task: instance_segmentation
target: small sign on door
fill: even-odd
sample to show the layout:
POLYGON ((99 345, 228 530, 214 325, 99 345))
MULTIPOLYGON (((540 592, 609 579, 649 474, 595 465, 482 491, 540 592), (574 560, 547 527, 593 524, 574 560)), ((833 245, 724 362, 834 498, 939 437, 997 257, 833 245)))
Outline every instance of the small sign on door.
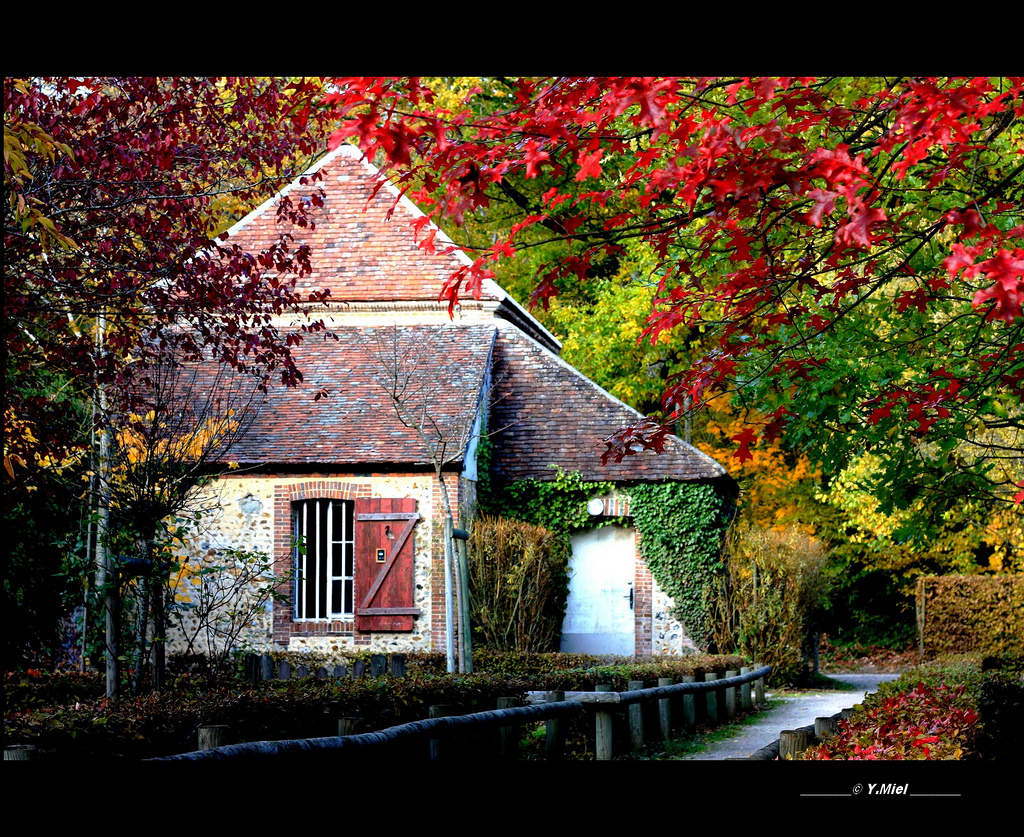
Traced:
POLYGON ((386 560, 386 549, 376 549, 376 561, 379 563, 384 563, 386 560))

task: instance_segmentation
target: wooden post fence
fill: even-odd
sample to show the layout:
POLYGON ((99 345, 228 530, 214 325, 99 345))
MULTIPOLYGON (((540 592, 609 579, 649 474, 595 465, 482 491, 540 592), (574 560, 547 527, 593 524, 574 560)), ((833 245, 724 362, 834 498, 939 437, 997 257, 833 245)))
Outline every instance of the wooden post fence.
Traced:
MULTIPOLYGON (((440 738, 431 738, 429 744, 429 757, 431 761, 439 761, 443 757, 444 747, 440 738)), ((447 705, 433 705, 428 708, 428 718, 434 719, 444 717, 451 714, 451 707, 447 705)))
MULTIPOLYGON (((708 723, 716 723, 718 719, 718 694, 716 690, 708 690, 705 694, 706 716, 708 723)), ((712 682, 718 679, 716 672, 705 672, 703 680, 707 683, 712 682)))
MULTIPOLYGON (((519 726, 515 724, 510 724, 499 727, 499 755, 504 760, 514 760, 518 754, 519 740, 519 726)), ((497 698, 497 706, 499 710, 514 708, 518 703, 517 698, 507 697, 497 698)))
MULTIPOLYGON (((662 740, 667 741, 671 739, 672 715, 672 697, 666 697, 659 700, 658 704, 659 710, 659 717, 662 740)), ((672 685, 672 678, 658 678, 658 686, 661 687, 672 685)))
MULTIPOLYGON (((741 708, 745 711, 749 711, 753 708, 751 684, 747 682, 740 687, 741 697, 741 708)), ((742 666, 739 672, 744 675, 752 671, 752 667, 748 666, 742 666)))
MULTIPOLYGON (((599 684, 594 692, 571 693, 569 700, 560 692, 548 692, 542 702, 513 707, 517 700, 510 698, 502 700, 498 709, 464 715, 452 715, 449 706, 430 706, 428 718, 374 732, 356 733, 346 718, 338 722, 338 735, 321 738, 253 742, 245 744, 227 745, 152 760, 159 761, 239 760, 251 761, 274 758, 301 765, 302 759, 330 751, 345 751, 332 756, 332 764, 339 755, 354 756, 364 761, 379 758, 388 764, 394 756, 390 746, 406 740, 427 739, 429 758, 436 761, 446 755, 443 739, 488 727, 498 729, 542 721, 547 722, 547 751, 553 758, 561 754, 564 727, 559 723, 560 719, 588 710, 594 712, 595 752, 597 760, 610 760, 613 754, 613 717, 618 711, 635 720, 639 716, 633 710, 646 704, 653 713, 675 697, 683 697, 684 717, 688 724, 701 693, 713 696, 708 718, 717 718, 719 702, 716 694, 765 676, 770 667, 760 667, 740 676, 720 679, 710 672, 703 682, 695 682, 693 677, 685 676, 682 683, 672 684, 669 678, 661 678, 656 687, 644 688, 640 681, 630 682, 627 692, 614 692, 609 684, 599 684)), ((644 746, 642 709, 630 740, 632 747, 644 746)), ((513 742, 517 733, 499 734, 505 754, 518 750, 513 742)), ((653 722, 665 716, 659 715, 648 720, 653 722)), ((671 722, 666 722, 663 729, 671 729, 671 722)))
MULTIPOLYGON (((604 704, 599 704, 595 714, 595 754, 598 761, 611 760, 613 747, 613 716, 611 711, 604 708, 604 704)), ((600 692, 612 692, 611 684, 596 684, 595 691, 600 692)))
MULTIPOLYGON (((644 744, 643 704, 638 702, 629 705, 628 710, 630 734, 630 742, 632 751, 636 752, 643 748, 644 744)), ((642 681, 629 681, 627 685, 630 691, 639 691, 643 689, 644 685, 642 681)))
MULTIPOLYGON (((726 716, 729 721, 735 720, 737 712, 737 692, 736 687, 732 686, 725 689, 725 697, 726 716)), ((726 679, 738 676, 740 672, 733 670, 727 670, 725 674, 726 679)))
MULTIPOLYGON (((564 744, 565 736, 561 718, 555 717, 546 720, 545 737, 545 756, 550 760, 558 760, 562 758, 564 751, 564 744)), ((565 692, 560 690, 546 692, 546 703, 562 703, 565 699, 565 692)))
POLYGON ((223 746, 229 743, 228 738, 229 726, 225 725, 205 725, 198 728, 198 750, 208 750, 223 746))
MULTIPOLYGON (((696 696, 691 693, 683 694, 683 705, 684 727, 687 732, 693 732, 696 728, 697 717, 696 706, 696 696)), ((694 683, 696 680, 694 675, 684 675, 682 679, 684 683, 694 683)))

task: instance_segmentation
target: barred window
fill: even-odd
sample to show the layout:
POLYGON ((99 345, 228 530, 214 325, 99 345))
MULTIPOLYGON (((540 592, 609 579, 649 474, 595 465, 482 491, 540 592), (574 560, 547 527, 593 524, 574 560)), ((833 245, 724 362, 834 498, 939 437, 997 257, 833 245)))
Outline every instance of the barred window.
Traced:
POLYGON ((293 503, 295 588, 295 620, 351 620, 354 614, 354 504, 350 501, 322 499, 311 499, 293 503))

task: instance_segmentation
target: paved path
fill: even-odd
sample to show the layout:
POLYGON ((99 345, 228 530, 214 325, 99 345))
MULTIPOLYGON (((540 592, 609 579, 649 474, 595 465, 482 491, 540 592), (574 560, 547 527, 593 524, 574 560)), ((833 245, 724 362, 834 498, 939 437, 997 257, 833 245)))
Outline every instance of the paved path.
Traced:
POLYGON ((853 691, 821 692, 810 692, 774 698, 785 701, 782 705, 761 714, 755 724, 738 727, 735 736, 709 743, 705 751, 681 757, 682 760, 723 760, 733 758, 745 758, 779 738, 781 731, 812 725, 816 717, 828 717, 863 700, 866 694, 876 691, 879 683, 895 679, 899 674, 838 674, 829 676, 834 679, 849 683, 857 688, 853 691))

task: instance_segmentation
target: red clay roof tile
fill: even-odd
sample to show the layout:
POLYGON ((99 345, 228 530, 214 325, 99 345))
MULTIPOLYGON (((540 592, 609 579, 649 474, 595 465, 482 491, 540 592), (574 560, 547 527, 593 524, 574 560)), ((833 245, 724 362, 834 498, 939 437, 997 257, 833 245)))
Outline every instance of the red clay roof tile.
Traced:
MULTIPOLYGON (((441 330, 429 325, 400 327, 401 345, 417 348, 416 379, 433 387, 424 402, 428 417, 463 425, 475 415, 493 346, 494 355, 493 462, 497 479, 555 478, 553 466, 580 473, 587 479, 620 481, 713 479, 726 473, 720 464, 673 436, 662 454, 645 453, 601 466, 602 439, 640 416, 556 356, 557 342, 493 282, 485 286, 485 298, 504 302, 492 325, 450 323, 441 330), (545 343, 536 343, 520 326, 545 343)), ((393 333, 387 328, 348 325, 341 306, 332 329, 338 340, 308 335, 294 353, 305 380, 297 389, 274 388, 253 428, 231 454, 241 463, 259 465, 365 467, 389 464, 429 464, 430 457, 416 431, 401 424, 379 379, 378 339, 393 333)), ((315 230, 292 228, 295 243, 312 247, 313 273, 298 282, 301 291, 329 288, 334 301, 389 303, 435 301, 447 275, 468 260, 463 254, 427 254, 416 247, 410 222, 423 215, 408 200, 400 199, 390 222, 384 219, 398 192, 387 182, 374 194, 376 170, 344 147, 322 160, 324 208, 314 211, 315 230)), ((230 241, 250 250, 269 247, 282 233, 270 200, 230 229, 230 241)), ((285 190, 294 200, 316 188, 296 183, 285 190)), ((462 445, 450 458, 461 457, 462 445)))

